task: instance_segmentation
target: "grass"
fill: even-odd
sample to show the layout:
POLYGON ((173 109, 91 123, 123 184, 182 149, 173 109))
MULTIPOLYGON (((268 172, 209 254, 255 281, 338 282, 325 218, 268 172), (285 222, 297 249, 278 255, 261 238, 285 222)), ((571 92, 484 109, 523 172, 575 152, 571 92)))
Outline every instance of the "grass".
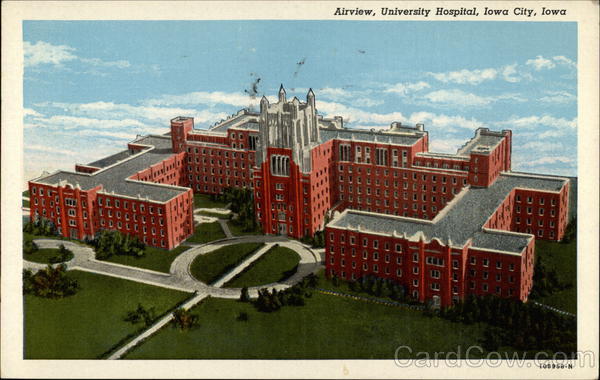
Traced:
POLYGON ((240 263, 245 258, 261 247, 263 243, 241 243, 223 247, 203 255, 199 255, 192 263, 190 269, 191 274, 197 279, 207 284, 211 284, 220 278, 220 277, 240 263))
POLYGON ((555 269, 561 283, 568 283, 573 285, 565 289, 535 300, 536 301, 572 313, 577 313, 577 247, 576 238, 572 241, 566 244, 541 240, 536 240, 536 257, 541 257, 548 270, 555 269))
POLYGON ((79 271, 68 271, 69 275, 77 280, 81 288, 75 295, 61 299, 47 299, 29 295, 24 296, 24 358, 29 359, 95 359, 113 347, 117 342, 141 328, 142 324, 133 325, 123 320, 127 312, 135 309, 140 302, 145 308, 154 307, 158 316, 190 296, 186 293, 152 286, 126 280, 79 271))
POLYGON ((199 328, 184 333, 172 328, 165 328, 128 354, 126 359, 337 359, 392 359, 397 347, 402 345, 411 346, 414 358, 419 351, 457 351, 459 344, 464 355, 465 349, 481 340, 485 325, 466 326, 435 317, 426 317, 421 312, 395 307, 391 307, 313 292, 312 297, 307 298, 305 307, 287 306, 274 313, 260 313, 250 304, 233 300, 209 298, 191 310, 200 316, 199 328), (249 315, 247 323, 235 320, 241 311, 249 315))
POLYGON ((205 243, 216 240, 221 239, 226 237, 219 223, 217 221, 212 223, 203 223, 195 226, 194 234, 187 239, 186 242, 191 243, 205 243))
POLYGON ((270 249, 262 256, 244 271, 224 285, 224 287, 235 288, 240 288, 245 286, 250 287, 282 281, 294 274, 300 258, 294 251, 288 248, 276 246, 270 249))
POLYGON ((206 194, 195 194, 194 197, 194 208, 224 208, 227 204, 223 202, 211 200, 210 195, 206 194))
POLYGON ((145 255, 142 257, 138 257, 123 255, 113 255, 105 261, 131 266, 157 271, 167 273, 169 273, 171 264, 180 254, 190 248, 189 246, 181 245, 171 250, 166 250, 147 246, 145 250, 145 255))
POLYGON ((263 235, 262 230, 258 229, 251 231, 244 231, 242 226, 237 225, 231 222, 232 221, 227 221, 227 224, 231 232, 234 236, 253 235, 263 235))
MULTIPOLYGON (((59 256, 60 251, 57 249, 40 249, 35 252, 30 254, 23 254, 23 258, 28 261, 33 262, 45 264, 49 264, 51 258, 59 256)), ((67 259, 62 262, 70 261, 73 257, 72 253, 68 255, 67 259)))

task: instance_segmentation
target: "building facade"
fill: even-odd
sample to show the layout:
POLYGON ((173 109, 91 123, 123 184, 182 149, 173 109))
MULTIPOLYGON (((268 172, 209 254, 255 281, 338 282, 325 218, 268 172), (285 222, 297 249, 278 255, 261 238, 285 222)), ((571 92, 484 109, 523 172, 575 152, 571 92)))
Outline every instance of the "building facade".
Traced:
POLYGON ((318 114, 315 94, 310 89, 304 102, 295 97, 289 100, 281 86, 276 103, 262 97, 258 113, 244 109, 205 130, 195 129, 193 118, 177 117, 171 120, 170 133, 139 137, 129 144, 127 150, 86 165, 76 165, 75 172, 61 171, 30 181, 31 218, 48 218, 57 225, 62 235, 80 239, 93 236, 100 229, 114 229, 139 236, 147 245, 171 249, 193 234, 193 193, 218 194, 228 187, 252 188, 257 219, 265 233, 301 238, 325 229, 326 243, 326 273, 350 280, 370 274, 391 279, 404 285, 409 293, 420 301, 433 299, 444 306, 469 294, 494 294, 526 300, 531 287, 535 238, 561 241, 567 224, 569 181, 564 178, 511 172, 512 131, 482 128, 454 154, 429 153, 429 135, 422 124, 407 126, 395 121, 387 130, 361 130, 345 128, 341 117, 325 118, 318 114))

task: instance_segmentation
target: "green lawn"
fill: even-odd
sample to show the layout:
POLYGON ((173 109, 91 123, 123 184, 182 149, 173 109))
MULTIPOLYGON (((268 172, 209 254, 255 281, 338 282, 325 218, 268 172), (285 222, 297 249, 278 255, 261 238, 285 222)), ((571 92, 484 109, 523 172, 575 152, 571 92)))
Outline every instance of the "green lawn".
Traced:
POLYGON ((195 194, 194 197, 194 208, 224 208, 227 204, 223 202, 211 200, 210 195, 204 194, 195 194))
POLYGON ((245 286, 250 287, 282 281, 294 274, 300 259, 298 255, 292 250, 288 248, 279 247, 273 247, 262 256, 249 267, 239 275, 224 285, 224 287, 235 288, 240 288, 245 286))
POLYGON ((197 256, 192 263, 190 269, 192 275, 197 279, 207 284, 211 284, 220 278, 220 277, 240 263, 245 258, 261 247, 263 243, 241 243, 223 247, 203 255, 197 256))
POLYGON ((228 225, 231 232, 234 236, 253 235, 263 235, 262 230, 261 230, 257 228, 256 230, 252 231, 243 231, 243 227, 241 226, 236 225, 230 221, 228 221, 227 224, 228 225))
POLYGON ((181 245, 170 251, 148 246, 146 247, 144 256, 139 258, 134 256, 120 255, 111 256, 111 257, 105 261, 148 269, 161 272, 169 273, 170 267, 175 258, 185 251, 190 248, 189 246, 181 245))
POLYGON ((402 345, 411 346, 414 358, 419 351, 456 351, 460 345, 463 355, 466 348, 481 340, 484 326, 480 325, 465 326, 435 317, 425 317, 422 312, 364 302, 314 292, 303 307, 288 306, 272 313, 258 312, 252 305, 234 300, 209 298, 192 310, 199 315, 199 328, 185 332, 169 327, 162 330, 127 355, 127 359, 334 359, 393 359, 396 348, 402 345), (250 317, 247 322, 236 321, 236 317, 243 311, 250 317))
POLYGON ((560 281, 573 285, 568 288, 550 295, 534 300, 542 303, 566 311, 573 313, 577 313, 577 252, 577 248, 576 239, 566 244, 540 240, 536 240, 536 257, 542 257, 545 264, 548 270, 555 269, 560 281))
POLYGON ((157 317, 190 296, 186 293, 152 286, 121 279, 78 271, 69 271, 68 274, 79 282, 81 289, 73 296, 61 299, 47 299, 29 295, 24 296, 24 319, 25 323, 24 340, 24 358, 29 359, 95 359, 109 350, 121 340, 143 328, 142 324, 133 325, 123 320, 127 312, 135 309, 140 302, 145 308, 156 307, 157 317))
MULTIPOLYGON (((60 251, 57 249, 40 249, 34 253, 28 254, 23 253, 23 258, 28 261, 33 262, 46 264, 50 263, 50 259, 58 256, 60 251)), ((64 262, 71 260, 73 258, 73 254, 71 253, 68 258, 64 262)))
POLYGON ((205 243, 216 240, 221 239, 226 237, 219 223, 217 221, 212 223, 204 223, 196 225, 195 228, 194 234, 187 239, 186 242, 191 243, 205 243))

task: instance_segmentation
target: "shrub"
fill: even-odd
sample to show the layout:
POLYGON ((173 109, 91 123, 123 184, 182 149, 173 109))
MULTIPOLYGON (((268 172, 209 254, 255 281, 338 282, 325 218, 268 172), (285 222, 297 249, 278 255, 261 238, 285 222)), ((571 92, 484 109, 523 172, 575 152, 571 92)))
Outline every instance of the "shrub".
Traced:
POLYGON ((114 255, 125 255, 137 257, 142 257, 145 253, 145 247, 138 237, 132 235, 124 234, 118 231, 102 230, 95 237, 92 241, 96 254, 96 259, 107 259, 114 255))
POLYGON ((240 300, 242 302, 248 302, 250 301, 249 290, 248 292, 248 287, 244 287, 241 289, 240 300))
POLYGON ((192 313, 188 310, 182 308, 178 308, 173 313, 173 322, 174 326, 182 330, 188 330, 198 325, 199 319, 198 315, 192 313))
POLYGON ((136 309, 136 310, 128 312, 126 316, 124 317, 124 321, 129 322, 133 324, 136 324, 142 321, 144 322, 145 326, 150 326, 155 318, 155 308, 151 307, 150 309, 145 309, 140 303, 136 309))
POLYGON ((61 298, 75 294, 79 288, 77 281, 69 277, 66 273, 66 267, 64 264, 54 267, 49 265, 44 269, 39 271, 34 274, 28 270, 23 271, 23 288, 24 294, 32 294, 46 298, 61 298))
POLYGON ((24 254, 28 255, 33 253, 37 251, 39 249, 36 243, 30 240, 28 240, 24 242, 23 249, 24 254))
POLYGON ((30 221, 23 226, 23 231, 37 236, 41 235, 46 236, 56 235, 57 231, 56 227, 53 222, 48 219, 41 218, 34 221, 30 221))

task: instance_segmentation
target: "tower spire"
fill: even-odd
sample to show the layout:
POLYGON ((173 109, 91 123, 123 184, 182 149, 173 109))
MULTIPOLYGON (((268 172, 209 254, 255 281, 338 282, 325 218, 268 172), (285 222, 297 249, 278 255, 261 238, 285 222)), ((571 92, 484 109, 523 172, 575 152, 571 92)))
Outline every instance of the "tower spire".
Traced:
POLYGON ((279 102, 285 102, 286 100, 286 94, 285 90, 283 86, 283 84, 280 85, 279 94, 279 102))
POLYGON ((314 107, 315 105, 315 95, 312 89, 313 88, 309 88, 309 90, 307 94, 307 103, 314 107))

